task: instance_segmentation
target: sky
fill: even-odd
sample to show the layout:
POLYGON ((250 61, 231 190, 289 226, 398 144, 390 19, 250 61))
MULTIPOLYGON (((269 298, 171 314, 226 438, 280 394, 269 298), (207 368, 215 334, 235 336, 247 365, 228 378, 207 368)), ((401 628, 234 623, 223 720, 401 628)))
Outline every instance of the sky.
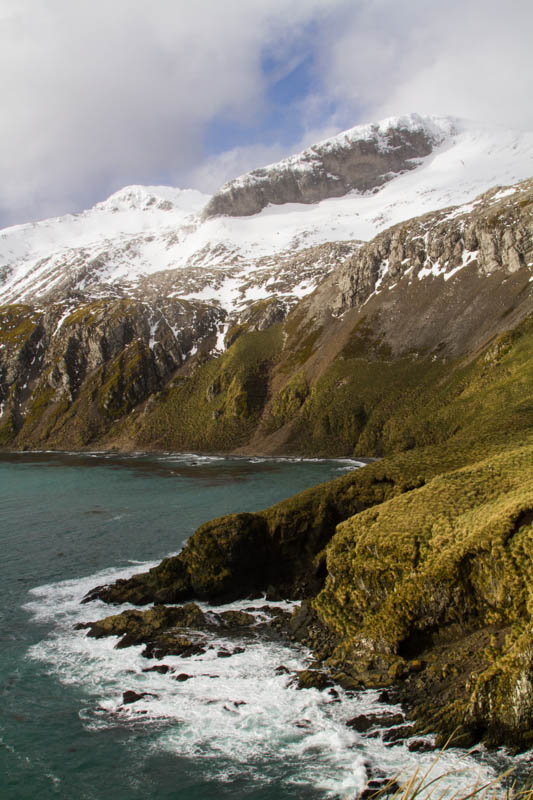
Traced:
POLYGON ((85 209, 127 184, 170 185, 213 193, 225 180, 281 158, 354 125, 411 112, 456 116, 533 131, 533 46, 533 2, 527 0, 288 0, 0 0, 0 227, 85 209))

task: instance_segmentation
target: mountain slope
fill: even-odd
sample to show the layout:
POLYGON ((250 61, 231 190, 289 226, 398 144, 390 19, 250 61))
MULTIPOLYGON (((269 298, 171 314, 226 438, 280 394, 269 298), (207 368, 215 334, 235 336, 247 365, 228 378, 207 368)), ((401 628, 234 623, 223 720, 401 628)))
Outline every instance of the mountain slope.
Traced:
MULTIPOLYGON (((2 297, 0 348, 0 428, 3 442, 31 446, 79 447, 92 443, 171 448, 286 450, 337 453, 375 453, 393 445, 384 433, 388 404, 370 388, 392 381, 401 398, 402 385, 421 379, 428 359, 428 375, 448 360, 467 357, 530 312, 531 182, 492 188, 476 199, 474 189, 533 170, 533 136, 502 130, 488 130, 459 121, 412 115, 354 129, 292 158, 232 182, 230 194, 260 182, 264 199, 289 170, 321 175, 330 156, 354 181, 360 154, 401 158, 400 173, 379 174, 373 191, 353 191, 315 203, 271 205, 248 217, 212 216, 213 203, 197 192, 157 187, 128 187, 85 213, 7 229, 0 234, 2 297), (355 405, 348 397, 355 389, 353 375, 340 376, 332 398, 345 397, 346 409, 337 408, 328 422, 321 408, 343 363, 365 352, 368 374, 355 405), (410 156, 416 143, 427 155, 410 156), (407 221, 414 209, 428 213, 407 221), (450 198, 461 201, 457 207, 446 205, 450 198), (379 380, 371 375, 381 363, 379 380)), ((360 180, 369 174, 363 164, 360 180)))
POLYGON ((280 205, 290 203, 313 203, 333 197, 340 197, 352 190, 363 192, 375 190, 399 174, 416 168, 417 161, 427 156, 443 141, 456 133, 456 127, 451 119, 427 118, 414 114, 405 117, 388 119, 373 125, 359 126, 311 147, 299 154, 267 167, 255 170, 227 183, 211 198, 204 211, 204 217, 221 215, 242 216, 256 214, 270 204, 280 205))
MULTIPOLYGON (((418 396, 433 393, 433 381, 442 381, 496 337, 518 324, 532 312, 532 180, 504 190, 492 190, 467 206, 435 212, 395 226, 341 258, 341 262, 312 295, 300 301, 290 313, 280 298, 255 301, 239 319, 227 322, 219 305, 162 296, 156 299, 111 298, 79 304, 73 311, 68 303, 51 303, 41 310, 29 305, 8 306, 2 311, 3 331, 0 353, 4 441, 29 446, 77 447, 90 444, 169 449, 233 450, 239 446, 255 452, 297 452, 370 455, 389 451, 423 435, 405 429, 418 396), (221 343, 220 328, 225 331, 226 354, 216 359, 209 355, 221 343)), ((315 264, 335 251, 326 244, 314 251, 315 264)), ((440 435, 434 423, 433 437, 440 435)))

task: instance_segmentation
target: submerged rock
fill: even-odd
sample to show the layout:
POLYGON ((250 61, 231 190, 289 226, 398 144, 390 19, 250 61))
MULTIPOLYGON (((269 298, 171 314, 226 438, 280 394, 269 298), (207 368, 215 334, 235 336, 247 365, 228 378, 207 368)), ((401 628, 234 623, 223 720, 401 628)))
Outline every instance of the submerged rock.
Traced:
POLYGON ((162 664, 158 665, 154 665, 153 667, 142 668, 142 672, 156 672, 160 674, 167 674, 171 668, 167 665, 162 664))
POLYGON ((356 800, 371 800, 371 798, 382 797, 386 797, 392 795, 396 795, 402 788, 394 778, 382 778, 374 777, 369 780, 364 788, 357 796, 356 800))
POLYGON ((413 724, 408 724, 406 725, 401 725, 387 730, 383 732, 382 739, 384 742, 391 743, 402 743, 404 739, 413 734, 413 724))
POLYGON ((324 672, 318 670, 306 669, 297 672, 295 678, 296 685, 298 689, 307 689, 314 688, 321 691, 331 686, 332 682, 331 678, 324 672))
POLYGON ((147 659, 158 658, 162 658, 168 656, 179 656, 185 658, 206 653, 205 641, 194 639, 184 635, 166 634, 158 637, 148 642, 141 655, 147 659))
POLYGON ((436 749, 434 744, 430 741, 426 739, 414 739, 409 741, 407 747, 410 752, 430 752, 436 749))

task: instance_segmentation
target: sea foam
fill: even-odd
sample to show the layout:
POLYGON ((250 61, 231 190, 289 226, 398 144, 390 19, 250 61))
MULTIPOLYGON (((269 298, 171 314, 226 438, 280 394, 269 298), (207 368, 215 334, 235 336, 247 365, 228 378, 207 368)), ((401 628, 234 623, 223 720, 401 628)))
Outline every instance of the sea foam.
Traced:
MULTIPOLYGON (((175 673, 142 672, 156 663, 141 656, 142 646, 115 649, 117 638, 89 639, 84 631, 73 630, 76 623, 94 620, 132 606, 110 607, 98 601, 81 606, 80 601, 89 588, 131 575, 132 568, 107 570, 91 576, 34 588, 25 607, 36 621, 52 625, 49 635, 29 650, 28 657, 46 665, 48 672, 63 683, 80 687, 86 699, 78 714, 86 727, 94 732, 116 726, 138 726, 145 732, 147 751, 171 753, 202 761, 202 769, 207 778, 226 782, 240 777, 258 784, 280 781, 298 786, 312 786, 324 796, 332 798, 353 797, 367 783, 368 764, 389 777, 400 773, 406 778, 418 766, 429 767, 435 755, 409 752, 405 743, 389 748, 379 738, 364 737, 345 725, 348 720, 359 714, 399 709, 379 702, 377 691, 350 693, 336 686, 337 696, 329 690, 297 689, 291 675, 309 666, 312 656, 306 649, 260 638, 238 640, 224 636, 208 635, 206 653, 190 657, 166 656, 163 660, 175 673), (131 690, 150 693, 128 706, 123 703, 123 692, 131 690), (217 657, 219 649, 233 650, 238 643, 245 650, 228 658, 217 657), (177 682, 175 675, 183 672, 190 678, 177 682), (277 670, 282 664, 287 671, 277 670)), ((477 779, 484 782, 495 776, 486 758, 480 761, 454 748, 443 755, 434 774, 453 772, 446 780, 452 792, 470 786, 477 779)), ((216 611, 269 605, 264 599, 217 606, 216 611)), ((270 604, 291 609, 294 603, 270 604)), ((143 571, 154 565, 142 564, 143 571)))

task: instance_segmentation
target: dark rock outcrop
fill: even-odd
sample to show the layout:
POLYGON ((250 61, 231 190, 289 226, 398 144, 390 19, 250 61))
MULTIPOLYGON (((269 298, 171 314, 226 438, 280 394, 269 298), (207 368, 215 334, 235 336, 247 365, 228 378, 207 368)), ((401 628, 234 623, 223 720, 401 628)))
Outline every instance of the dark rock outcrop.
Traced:
POLYGON ((132 690, 128 690, 123 693, 123 704, 125 705, 132 704, 139 701, 145 697, 158 697, 154 694, 149 692, 144 692, 138 693, 132 690))
POLYGON ((296 156, 291 157, 271 166, 254 170, 224 185, 211 199, 203 212, 205 217, 220 215, 243 216, 256 214, 269 204, 312 203, 332 197, 339 197, 354 189, 363 192, 375 190, 399 173, 415 168, 417 159, 429 155, 435 145, 444 139, 445 133, 428 126, 424 118, 413 115, 408 118, 400 118, 394 123, 355 128, 336 138, 313 146, 296 156))
POLYGON ((226 315, 219 307, 159 297, 145 302, 128 298, 81 302, 75 311, 66 303, 53 303, 38 310, 30 306, 7 306, 0 309, 0 445, 22 448, 77 448, 86 446, 213 451, 244 449, 251 452, 344 455, 356 452, 377 455, 421 442, 412 432, 388 438, 389 429, 410 413, 414 385, 422 388, 427 375, 440 385, 456 370, 450 359, 471 358, 495 337, 515 328, 532 309, 533 226, 532 222, 533 184, 530 179, 504 192, 495 188, 464 209, 446 209, 394 226, 363 246, 321 246, 295 255, 289 272, 313 269, 316 280, 322 259, 338 265, 315 292, 290 311, 291 302, 273 297, 251 304, 225 323, 227 352, 217 359, 212 356, 226 315), (395 409, 387 398, 395 396, 395 409))
POLYGON ((187 359, 192 348, 211 347, 222 315, 219 309, 198 304, 166 301, 153 305, 128 299, 109 299, 81 305, 69 313, 70 304, 56 303, 38 311, 26 305, 0 307, 0 444, 16 438, 19 447, 31 447, 47 439, 62 447, 80 446, 105 435, 114 424, 163 388, 187 359))
POLYGON ((316 689, 321 691, 332 686, 332 680, 326 673, 320 670, 311 669, 297 671, 294 683, 298 689, 316 689))
POLYGON ((376 713, 372 714, 361 714, 347 721, 346 725, 351 728, 361 733, 364 733, 375 728, 383 728, 401 725, 404 721, 404 715, 399 713, 385 712, 380 714, 376 713))

